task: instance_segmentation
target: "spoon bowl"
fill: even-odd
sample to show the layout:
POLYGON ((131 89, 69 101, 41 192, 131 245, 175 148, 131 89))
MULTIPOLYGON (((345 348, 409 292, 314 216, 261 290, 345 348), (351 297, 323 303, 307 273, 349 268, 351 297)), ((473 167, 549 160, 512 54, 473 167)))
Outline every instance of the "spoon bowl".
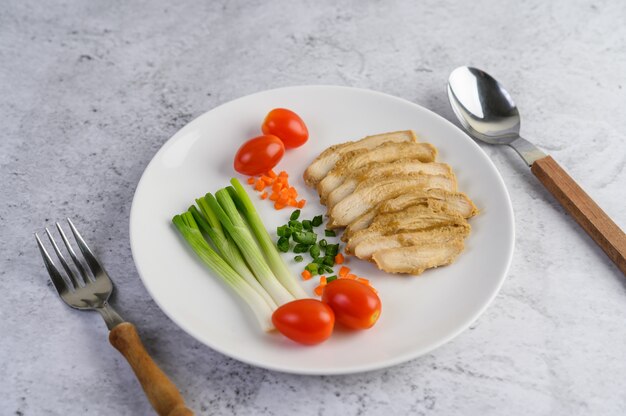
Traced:
POLYGON ((490 144, 509 144, 519 137, 520 125, 520 115, 515 103, 506 89, 487 73, 476 68, 462 66, 456 69, 450 74, 448 85, 448 95, 453 111, 463 126, 476 138, 490 144))

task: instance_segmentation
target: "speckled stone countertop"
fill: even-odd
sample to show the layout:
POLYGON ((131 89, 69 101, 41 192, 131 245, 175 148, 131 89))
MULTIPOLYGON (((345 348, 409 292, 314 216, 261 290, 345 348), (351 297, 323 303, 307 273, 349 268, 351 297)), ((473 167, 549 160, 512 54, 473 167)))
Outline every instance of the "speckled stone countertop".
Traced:
POLYGON ((626 279, 541 187, 516 154, 508 149, 484 147, 503 175, 514 203, 517 232, 516 250, 509 276, 493 304, 471 329, 429 355, 386 370, 341 377, 309 377, 281 374, 241 364, 203 346, 174 325, 150 299, 136 272, 129 249, 128 218, 133 193, 141 173, 157 149, 188 121, 221 103, 262 89, 299 84, 337 84, 374 89, 412 100, 452 120, 444 88, 449 71, 466 63, 483 68, 504 81, 523 111, 523 134, 554 155, 622 228, 626 228, 626 7, 625 1, 527 1, 523 2, 355 1, 264 2, 260 1, 58 1, 4 0, 0 9, 0 235, 0 415, 148 415, 152 412, 124 359, 107 343, 105 326, 97 314, 78 313, 61 304, 49 284, 31 232, 71 214, 97 247, 119 290, 114 302, 129 321, 135 322, 154 357, 179 385, 189 405, 200 414, 239 415, 626 415, 626 279))

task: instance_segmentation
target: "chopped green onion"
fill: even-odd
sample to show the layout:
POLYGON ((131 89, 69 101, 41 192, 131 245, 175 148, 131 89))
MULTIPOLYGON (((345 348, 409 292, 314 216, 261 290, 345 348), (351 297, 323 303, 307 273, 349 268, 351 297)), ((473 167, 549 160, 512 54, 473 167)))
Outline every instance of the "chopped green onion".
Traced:
POLYGON ((321 257, 317 257, 312 260, 312 263, 318 264, 320 266, 324 265, 323 264, 323 258, 321 257))
POLYGON ((317 245, 312 245, 309 252, 312 258, 314 258, 314 259, 319 257, 321 251, 319 246, 317 245))
POLYGON ((327 244, 328 244, 326 239, 321 239, 323 240, 320 240, 318 244, 319 244, 319 246, 323 248, 327 246, 327 244))
POLYGON ((322 215, 318 215, 313 218, 311 222, 314 228, 319 226, 323 223, 323 219, 322 215))
POLYGON ((310 245, 304 244, 296 244, 294 247, 293 252, 296 253, 304 253, 308 251, 310 247, 310 245))
POLYGON ((298 210, 293 211, 290 216, 290 220, 297 220, 299 217, 301 212, 298 208, 298 210))
POLYGON ((272 270, 284 288, 295 298, 307 298, 308 296, 287 266, 277 250, 254 206, 250 198, 241 184, 236 178, 232 178, 231 183, 234 187, 233 191, 237 196, 236 200, 247 221, 262 249, 272 270))
POLYGON ((312 224, 310 220, 303 220, 302 222, 302 226, 304 230, 311 231, 312 229, 312 224))
POLYGON ((302 262, 303 260, 303 256, 299 255, 298 255, 294 257, 294 261, 298 262, 302 262))
POLYGON ((295 242, 310 245, 315 243, 317 239, 317 235, 315 233, 307 231, 302 231, 304 232, 298 232, 294 233, 292 237, 295 242))
POLYGON ((333 276, 330 276, 326 278, 326 282, 329 283, 337 279, 337 276, 335 275, 331 275, 333 276))
POLYGON ((309 263, 306 267, 305 265, 305 270, 309 271, 312 275, 314 275, 318 273, 318 265, 315 263, 309 263))
POLYGON ((288 252, 289 248, 289 239, 286 237, 281 237, 278 239, 277 246, 278 250, 282 252, 288 252))
POLYGON ((334 269, 333 268, 326 265, 323 265, 322 267, 325 272, 328 273, 333 273, 334 271, 334 269))
POLYGON ((333 257, 337 255, 339 251, 339 244, 328 244, 325 249, 325 255, 327 256, 331 256, 333 257))
POLYGON ((288 222, 289 227, 293 230, 291 231, 302 231, 303 227, 302 223, 298 221, 294 220, 292 220, 288 222))
POLYGON ((277 227, 277 235, 280 237, 289 237, 291 234, 291 229, 286 225, 282 225, 284 226, 277 227))
POLYGON ((331 230, 327 230, 329 229, 325 230, 325 236, 328 237, 335 237, 336 235, 335 231, 331 230))
POLYGON ((335 261, 333 256, 327 255, 324 258, 323 263, 328 266, 332 266, 331 267, 335 265, 335 261))

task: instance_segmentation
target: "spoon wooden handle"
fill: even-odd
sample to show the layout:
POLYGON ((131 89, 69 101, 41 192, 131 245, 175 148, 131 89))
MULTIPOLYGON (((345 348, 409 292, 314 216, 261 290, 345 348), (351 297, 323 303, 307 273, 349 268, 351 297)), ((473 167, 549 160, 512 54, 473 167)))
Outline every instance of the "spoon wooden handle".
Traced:
POLYGON ((140 383, 147 397, 159 416, 192 416, 193 412, 185 406, 184 400, 177 388, 173 383, 154 362, 145 349, 133 324, 125 322, 113 328, 109 334, 109 341, 127 360, 140 383))
POLYGON ((531 167, 532 172, 575 220, 600 247, 626 276, 626 235, 574 180, 564 170, 552 157, 548 156, 535 161, 531 167))

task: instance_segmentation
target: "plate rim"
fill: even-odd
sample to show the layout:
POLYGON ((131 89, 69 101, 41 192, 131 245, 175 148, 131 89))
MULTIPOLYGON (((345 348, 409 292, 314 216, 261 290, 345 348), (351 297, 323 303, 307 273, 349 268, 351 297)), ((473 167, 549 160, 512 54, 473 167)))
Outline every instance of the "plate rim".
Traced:
POLYGON ((429 353, 444 345, 464 332, 476 321, 481 317, 500 291, 508 275, 513 258, 516 238, 515 217, 511 197, 503 178, 493 161, 481 147, 464 131, 456 125, 441 115, 421 105, 397 96, 382 92, 365 88, 324 84, 306 84, 267 89, 248 94, 219 104, 202 113, 181 127, 164 142, 154 154, 144 169, 134 191, 129 215, 128 224, 131 253, 135 267, 142 283, 151 298, 163 313, 175 324, 195 340, 217 352, 227 357, 249 365, 283 373, 303 375, 345 375, 368 372, 392 367, 412 360, 429 353), (460 133, 479 151, 495 173, 498 181, 504 191, 511 232, 509 237, 507 250, 508 255, 498 283, 489 295, 488 300, 473 314, 467 317, 457 329, 434 344, 370 364, 355 365, 350 368, 341 368, 336 371, 308 369, 295 369, 290 367, 266 363, 235 354, 195 335, 193 330, 170 314, 162 305, 152 291, 136 258, 136 242, 133 231, 133 219, 136 214, 136 201, 145 179, 148 171, 155 161, 158 155, 166 149, 171 141, 207 114, 220 108, 258 95, 281 91, 302 89, 327 89, 355 91, 394 100, 413 107, 443 121, 449 127, 460 133))

